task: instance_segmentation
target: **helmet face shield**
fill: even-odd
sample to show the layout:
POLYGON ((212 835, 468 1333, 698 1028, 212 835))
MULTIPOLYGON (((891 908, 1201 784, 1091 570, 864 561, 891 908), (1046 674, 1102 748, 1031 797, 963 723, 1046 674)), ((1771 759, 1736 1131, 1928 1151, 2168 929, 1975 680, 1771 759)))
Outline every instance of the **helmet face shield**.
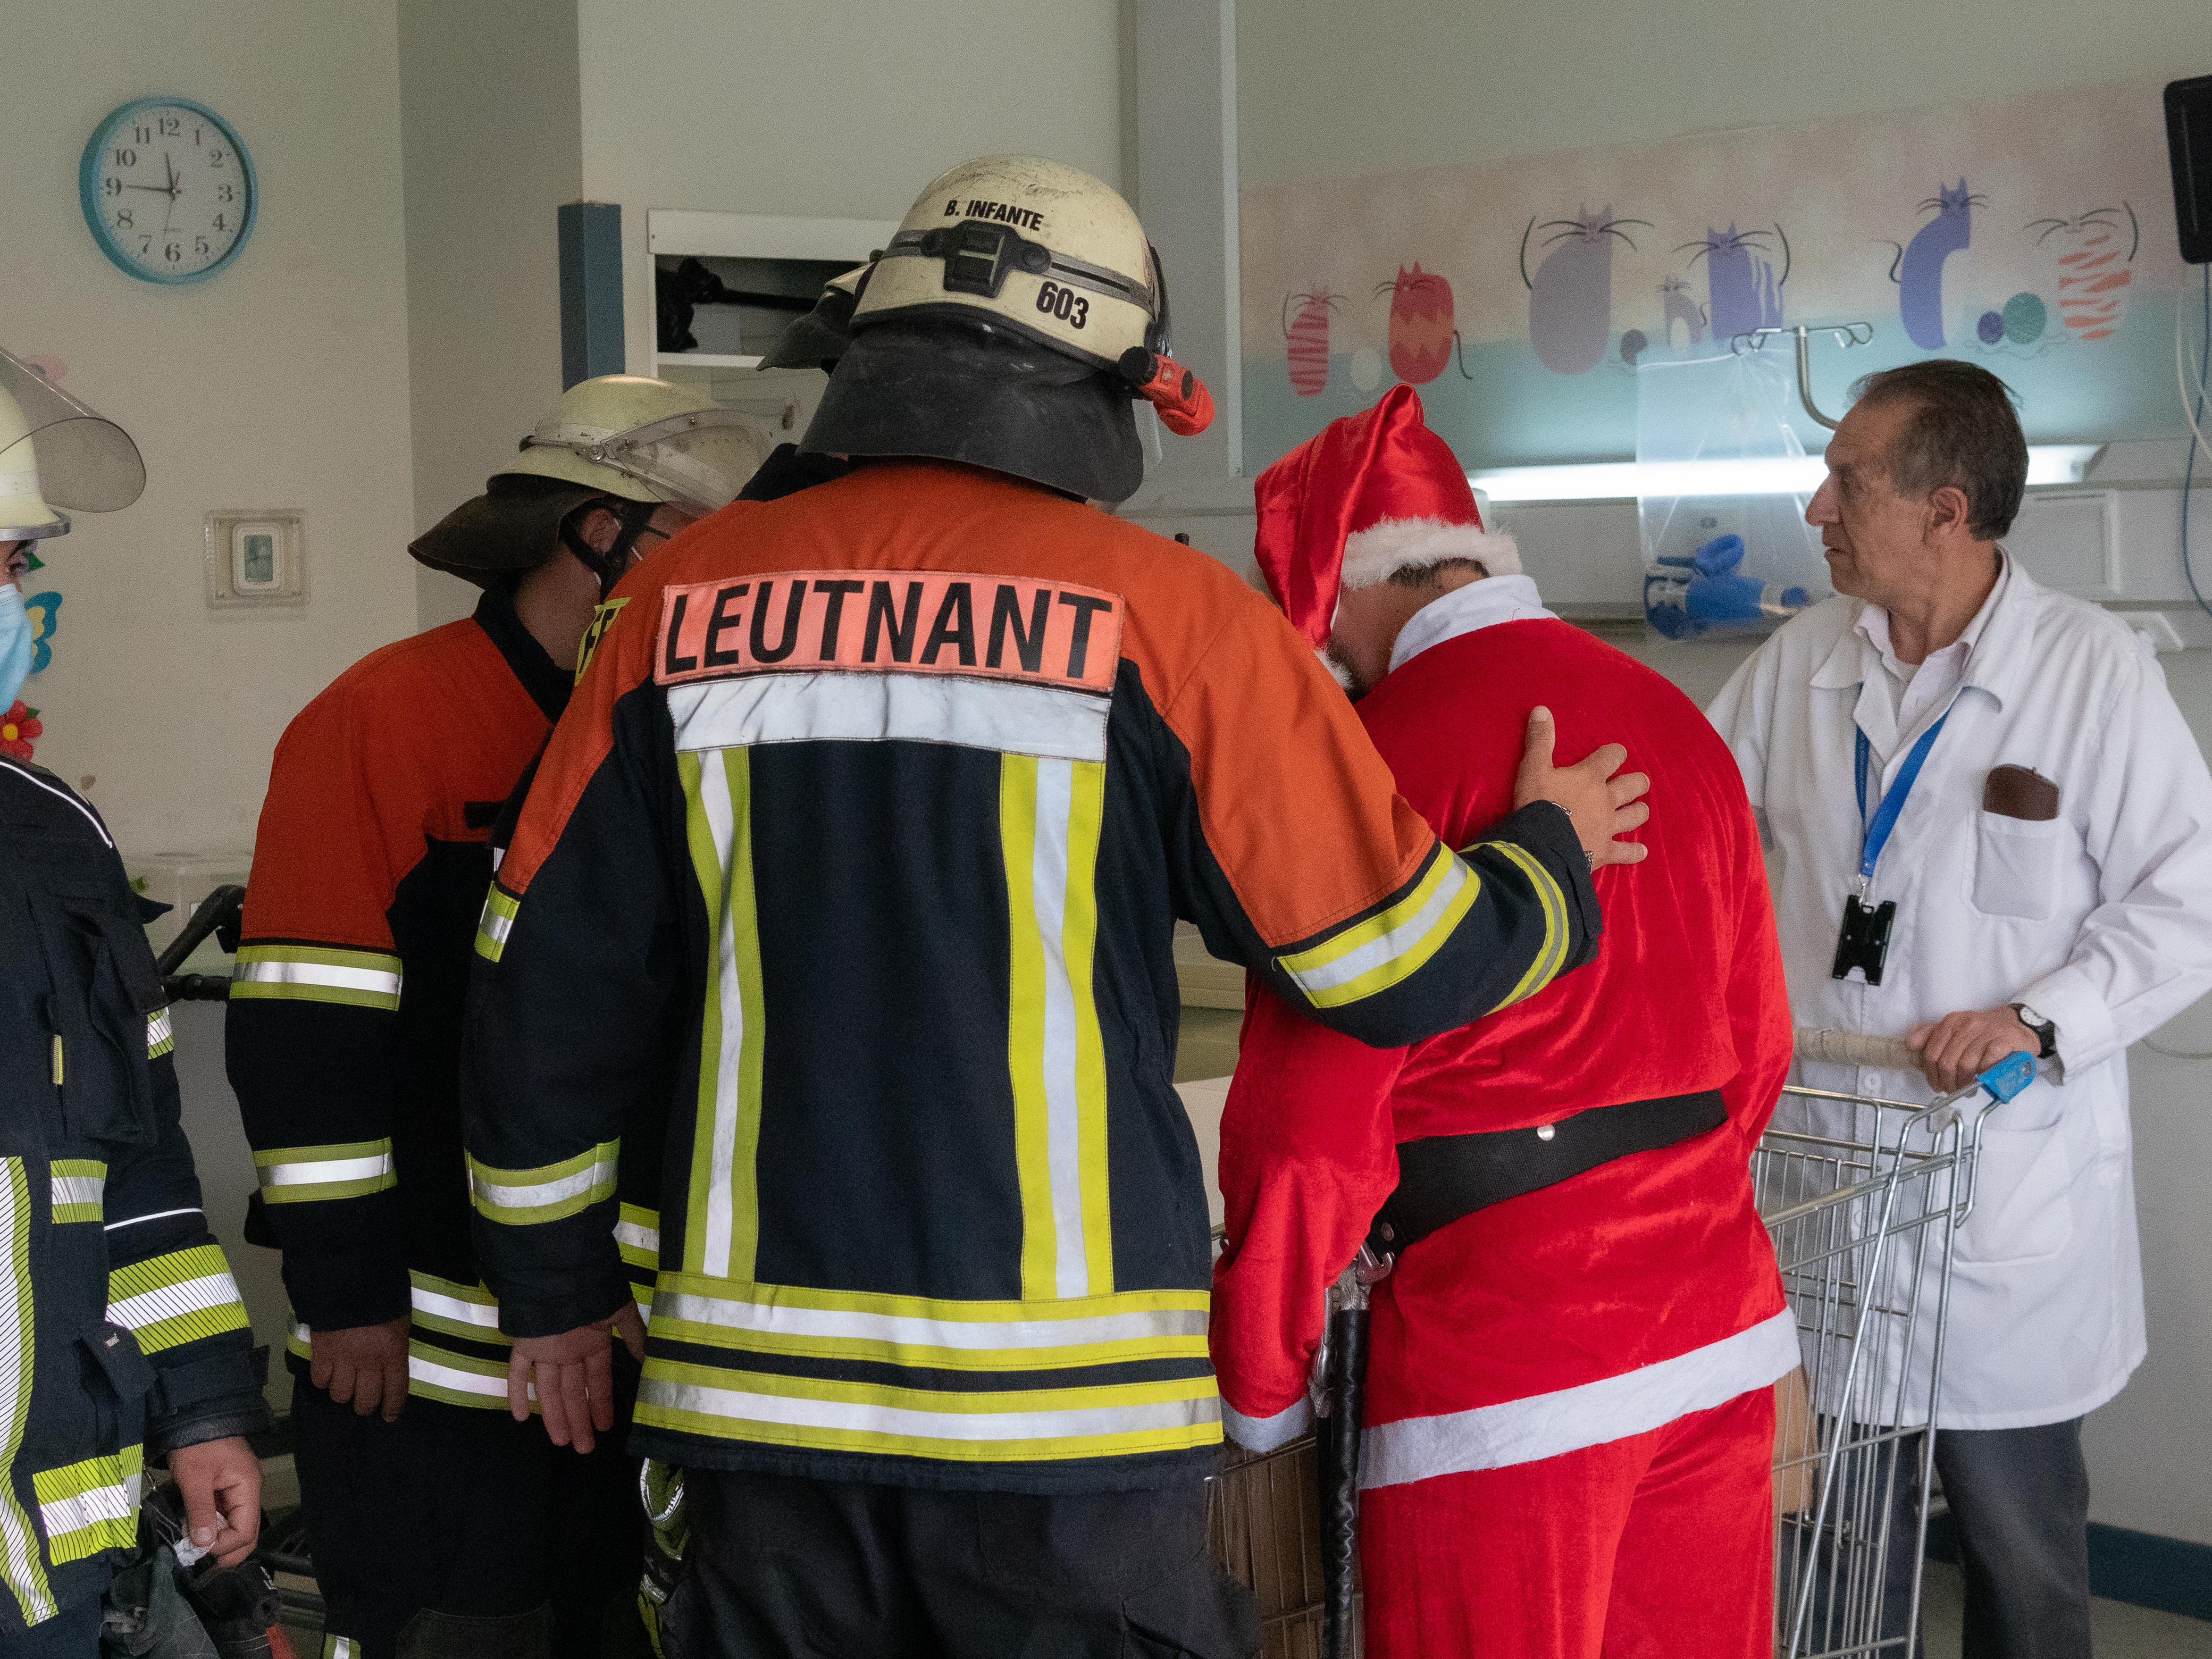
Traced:
POLYGON ((676 415, 617 433, 601 428, 556 424, 540 428, 524 442, 524 450, 567 450, 592 467, 609 470, 637 488, 622 492, 634 499, 653 499, 705 514, 728 504, 757 469, 769 447, 759 432, 738 410, 712 408, 676 415))
POLYGON ((123 428, 51 382, 33 368, 3 351, 0 353, 0 538, 21 540, 66 532, 70 520, 55 508, 88 512, 118 511, 132 504, 143 490, 147 475, 137 447, 123 428))

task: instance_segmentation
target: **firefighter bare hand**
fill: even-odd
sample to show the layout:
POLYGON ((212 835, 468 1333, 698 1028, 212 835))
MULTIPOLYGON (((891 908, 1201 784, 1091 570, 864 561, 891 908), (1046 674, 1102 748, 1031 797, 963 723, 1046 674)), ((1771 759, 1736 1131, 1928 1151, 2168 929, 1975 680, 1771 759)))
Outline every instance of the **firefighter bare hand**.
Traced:
POLYGON ((510 1410, 517 1421, 527 1421, 533 1389, 552 1443, 588 1455, 596 1445, 596 1434, 610 1431, 614 1425, 614 1384, 610 1332, 621 1339, 635 1359, 643 1360, 643 1322, 634 1304, 627 1303, 608 1320, 602 1320, 555 1336, 516 1339, 509 1369, 507 1390, 510 1410))
POLYGON ((375 1325, 336 1329, 313 1328, 309 1338, 312 1384, 326 1391, 336 1404, 351 1403, 358 1415, 368 1416, 380 1410, 386 1422, 397 1420, 407 1400, 410 1319, 404 1316, 375 1325))
POLYGON ((1539 800, 1549 801, 1567 811, 1593 869, 1608 864, 1636 864, 1649 855, 1646 846, 1616 839, 1641 827, 1650 817, 1649 807, 1641 799, 1650 790, 1650 777, 1641 772, 1614 775, 1628 757, 1626 748, 1617 744, 1606 744, 1573 765, 1563 768, 1553 765, 1556 725, 1548 708, 1539 706, 1530 712, 1514 798, 1516 809, 1539 800))
POLYGON ((1941 1094, 1968 1086, 1980 1073, 2016 1051, 2038 1055, 2041 1051, 2040 1038, 2026 1026, 2009 1006, 1994 1009, 1953 1012, 1941 1020, 1916 1026, 1906 1036, 1907 1044, 1919 1051, 1921 1067, 1933 1087, 1941 1094))
POLYGON ((246 1559, 257 1544, 261 1518, 261 1474, 258 1460, 246 1440, 234 1437, 200 1443, 173 1450, 169 1455, 169 1468, 185 1503, 188 1534, 194 1546, 213 1553, 219 1566, 230 1569, 246 1559))

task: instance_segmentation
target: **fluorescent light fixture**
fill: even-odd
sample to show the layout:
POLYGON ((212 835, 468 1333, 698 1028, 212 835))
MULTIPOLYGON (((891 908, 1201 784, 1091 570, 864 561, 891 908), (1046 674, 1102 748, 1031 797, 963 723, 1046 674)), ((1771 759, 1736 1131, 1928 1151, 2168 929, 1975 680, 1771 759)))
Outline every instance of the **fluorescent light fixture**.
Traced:
MULTIPOLYGON (((1469 483, 1498 503, 1628 499, 1641 495, 1702 496, 1778 494, 1811 495, 1826 477, 1826 463, 1820 454, 1802 457, 1646 463, 1630 461, 1507 467, 1469 472, 1469 483)), ((2033 485, 2080 484, 2103 445, 2051 445, 2029 447, 2027 483, 2033 485)))

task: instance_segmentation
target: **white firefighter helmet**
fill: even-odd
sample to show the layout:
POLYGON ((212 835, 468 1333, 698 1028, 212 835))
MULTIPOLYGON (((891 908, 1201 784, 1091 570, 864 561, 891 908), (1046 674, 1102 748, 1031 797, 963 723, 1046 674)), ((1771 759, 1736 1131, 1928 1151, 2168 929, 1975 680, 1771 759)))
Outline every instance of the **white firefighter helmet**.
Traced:
POLYGON ((729 504, 765 458, 768 446, 763 434, 737 411, 719 407, 702 391, 653 378, 621 374, 586 379, 568 389, 555 410, 522 441, 520 457, 501 471, 556 479, 630 501, 665 502, 706 514, 729 504))
POLYGON ((896 315, 956 310, 978 313, 1100 368, 1117 371, 1123 354, 1133 346, 1164 349, 1164 310, 1150 244, 1134 212, 1110 185, 1072 167, 1033 155, 1001 155, 970 161, 944 173, 923 191, 878 262, 854 313, 855 329, 896 315))
POLYGON ((1148 398, 1173 431, 1200 431, 1212 416, 1211 400, 1195 376, 1169 356, 1169 307, 1160 262, 1134 213, 1113 188, 1079 170, 1038 156, 999 155, 969 161, 944 173, 926 189, 863 280, 848 326, 851 339, 800 447, 843 455, 933 457, 1004 471, 1074 495, 1117 502, 1133 493, 1143 477, 1131 400, 1148 398))
POLYGON ((124 430, 46 379, 36 368, 0 350, 0 543, 42 538, 69 533, 71 523, 65 511, 106 512, 129 507, 143 491, 146 475, 137 448, 124 430))

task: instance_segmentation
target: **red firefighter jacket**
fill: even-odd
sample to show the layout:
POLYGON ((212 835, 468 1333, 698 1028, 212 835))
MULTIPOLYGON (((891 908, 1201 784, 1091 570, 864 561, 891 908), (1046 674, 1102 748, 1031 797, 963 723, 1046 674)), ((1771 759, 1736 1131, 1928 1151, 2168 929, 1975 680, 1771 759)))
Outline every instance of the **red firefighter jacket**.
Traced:
POLYGON ((510 1333, 542 1335, 601 1320, 627 1291, 611 1232, 617 1202, 641 1178, 657 1192, 659 1266, 632 1449, 684 1464, 995 1490, 1094 1490, 1183 1480, 1206 1467, 1221 1429, 1206 1341, 1210 1247, 1196 1144, 1171 1082, 1178 1005, 1171 933, 1179 915, 1326 1019, 1369 1041, 1401 1042, 1459 1023, 1586 958, 1594 944, 1588 870, 1563 813, 1532 806, 1456 854, 1398 799, 1346 704, 1280 616, 1219 564, 1090 507, 991 475, 943 465, 880 464, 774 502, 740 501, 688 531, 629 576, 531 790, 479 931, 463 1074, 480 1253, 510 1333))
POLYGON ((506 596, 487 592, 473 616, 384 647, 348 670, 296 716, 278 746, 259 826, 228 1018, 227 1062, 259 1176, 252 1234, 280 1246, 294 1318, 290 1359, 303 1367, 312 1332, 411 1317, 410 1394, 420 1399, 504 1412, 507 1344, 474 1259, 458 1094, 459 1058, 471 948, 493 864, 490 830, 563 705, 572 680, 525 629, 506 596))
POLYGON ((1540 701, 1554 711, 1563 757, 1618 739, 1653 777, 1648 861, 1597 872, 1607 924, 1602 956, 1571 988, 1549 988, 1474 1025, 1395 1052, 1346 1042, 1263 989, 1253 995, 1220 1140, 1227 1241, 1218 1270, 1213 1349, 1234 1437, 1264 1448, 1303 1431, 1308 1369, 1322 1327, 1322 1297, 1397 1181, 1396 1144, 1422 1137, 1535 1127, 1595 1107, 1719 1089, 1729 1121, 1689 1143, 1622 1158, 1565 1182, 1480 1210, 1413 1245, 1374 1296, 1364 1486, 1523 1462, 1636 1433, 1774 1380, 1797 1363, 1771 1248, 1754 1210, 1748 1163, 1790 1060, 1790 1022, 1757 833, 1733 759, 1697 708, 1658 675, 1571 626, 1540 613, 1447 636, 1391 672, 1357 708, 1406 797, 1449 841, 1509 804, 1527 714, 1540 701))

